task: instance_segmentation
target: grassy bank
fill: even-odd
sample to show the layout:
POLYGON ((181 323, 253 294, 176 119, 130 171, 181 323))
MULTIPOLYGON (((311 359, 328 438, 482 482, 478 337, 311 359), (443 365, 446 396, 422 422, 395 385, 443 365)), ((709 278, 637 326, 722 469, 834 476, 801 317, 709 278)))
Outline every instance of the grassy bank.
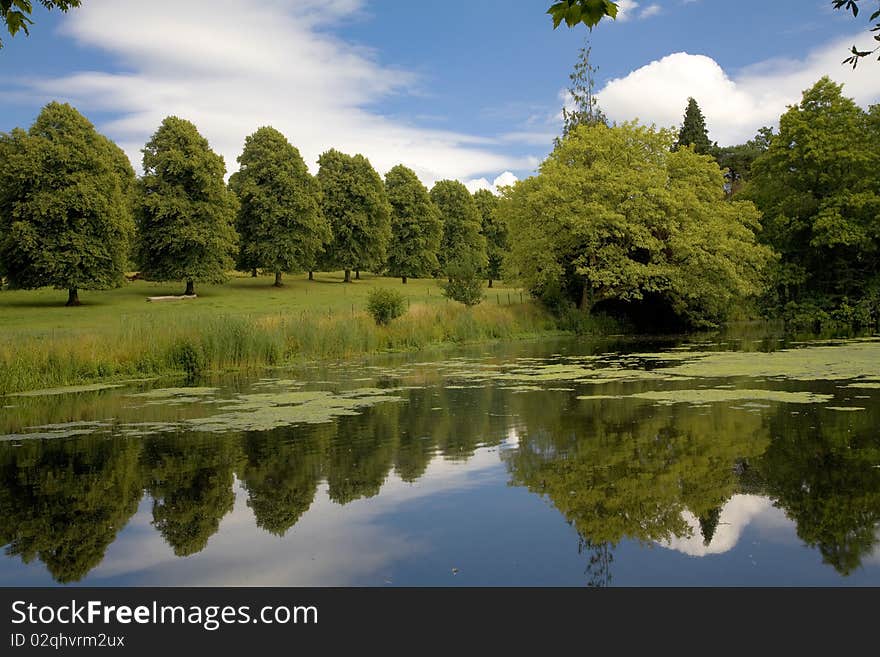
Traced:
POLYGON ((319 274, 314 282, 303 276, 289 278, 284 288, 272 288, 270 278, 234 278, 228 285, 198 288, 199 300, 146 304, 146 296, 179 293, 179 286, 154 284, 138 281, 114 291, 82 293, 83 307, 65 309, 63 294, 53 290, 0 292, 0 330, 5 338, 0 345, 0 394, 83 383, 110 378, 253 370, 311 359, 334 359, 389 350, 411 350, 452 342, 470 342, 537 335, 555 330, 555 321, 532 303, 520 302, 520 290, 502 287, 488 291, 487 301, 471 310, 444 299, 435 280, 416 280, 404 286, 399 280, 364 276, 363 280, 348 285, 341 283, 341 275, 319 274), (365 311, 367 292, 377 286, 392 287, 407 295, 408 312, 387 327, 377 327, 365 311))

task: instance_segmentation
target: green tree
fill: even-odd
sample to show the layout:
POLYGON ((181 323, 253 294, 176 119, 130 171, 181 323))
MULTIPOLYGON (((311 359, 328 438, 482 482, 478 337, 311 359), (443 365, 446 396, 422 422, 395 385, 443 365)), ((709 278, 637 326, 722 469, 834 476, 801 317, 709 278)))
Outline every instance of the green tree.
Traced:
POLYGON ((684 117, 683 123, 678 135, 676 147, 693 147, 694 151, 699 154, 709 154, 713 147, 713 143, 709 139, 704 117, 699 106, 694 98, 689 98, 684 117))
POLYGON ((616 19, 618 11, 618 4, 609 0, 563 0, 553 4, 546 13, 552 17, 554 30, 564 21, 569 28, 582 23, 591 29, 605 17, 616 19))
POLYGON ((224 181, 225 169, 223 158, 212 151, 207 141, 191 122, 172 116, 164 120, 143 151, 143 175, 139 184, 136 214, 139 231, 137 259, 144 278, 160 281, 186 281, 186 295, 194 294, 194 281, 220 283, 226 280, 227 272, 233 268, 237 239, 234 225, 237 205, 233 194, 228 190, 224 181))
MULTIPOLYGON (((854 44, 851 49, 851 55, 845 59, 843 63, 852 65, 855 70, 861 58, 867 57, 872 55, 880 50, 880 45, 868 50, 860 50, 854 44)), ((850 10, 855 18, 858 16, 860 9, 859 3, 863 0, 832 0, 833 8, 838 10, 842 8, 850 10)), ((870 31, 876 33, 873 37, 874 41, 880 42, 880 2, 878 2, 878 9, 871 14, 869 21, 874 22, 874 24, 870 31)), ((865 4, 869 4, 871 0, 865 0, 865 4)))
POLYGON ((501 275, 503 261, 508 248, 508 230, 505 222, 498 212, 499 198, 488 190, 479 190, 473 195, 481 217, 481 231, 486 240, 487 258, 486 274, 488 279, 488 287, 493 288, 493 281, 499 279, 501 275))
POLYGON ((444 180, 436 183, 430 193, 431 199, 439 210, 443 224, 443 230, 439 258, 441 270, 452 280, 454 274, 461 272, 479 273, 487 266, 486 238, 481 233, 481 218, 479 210, 474 199, 463 184, 457 181, 444 180))
MULTIPOLYGON (((599 70, 590 63, 591 47, 586 43, 579 51, 579 57, 574 69, 570 76, 571 85, 568 90, 568 94, 572 102, 572 110, 565 105, 562 110, 563 120, 563 139, 573 130, 580 125, 589 125, 597 123, 608 124, 607 118, 599 106, 595 93, 595 74, 599 70)), ((560 140, 557 138, 554 144, 558 146, 560 140)))
POLYGON ((743 144, 726 147, 713 147, 711 153, 721 169, 725 170, 726 188, 729 196, 736 195, 751 178, 752 165, 757 158, 768 149, 773 136, 772 128, 762 127, 756 137, 743 144))
POLYGON ((26 564, 38 558, 57 582, 66 583, 79 581, 101 563, 108 548, 135 513, 143 495, 142 478, 139 462, 141 443, 120 437, 90 436, 70 439, 45 441, 27 440, 11 449, 9 442, 0 447, 0 544, 6 545, 5 554, 20 557, 26 564))
POLYGON ((325 216, 330 222, 333 237, 322 259, 326 266, 341 267, 345 272, 345 283, 351 282, 351 270, 365 268, 382 269, 386 260, 386 252, 391 236, 391 209, 382 179, 365 157, 359 154, 351 156, 332 149, 320 155, 318 178, 323 194, 322 208, 325 216))
POLYGON ((7 276, 10 286, 29 289, 47 286, 68 290, 68 306, 79 305, 78 289, 107 289, 121 284, 128 259, 133 224, 128 194, 134 175, 130 164, 121 150, 97 132, 92 124, 69 105, 52 102, 45 107, 27 132, 17 128, 8 134, 0 134, 0 276, 7 276))
MULTIPOLYGON (((30 17, 33 11, 33 0, 0 0, 0 20, 6 28, 10 36, 14 37, 19 30, 29 35, 29 26, 34 23, 30 17)), ((57 8, 66 13, 70 8, 78 8, 81 4, 81 0, 39 0, 40 4, 47 9, 57 8)), ((0 38, 0 50, 3 46, 3 42, 0 38)))
POLYGON ((577 128, 542 165, 539 174, 507 189, 499 210, 510 228, 509 272, 549 305, 576 303, 583 311, 612 310, 652 322, 647 328, 658 328, 662 318, 692 326, 705 326, 719 324, 736 303, 761 291, 761 272, 770 258, 770 249, 756 243, 759 215, 752 202, 726 202, 721 171, 713 160, 687 149, 671 152, 673 133, 630 124, 610 128, 602 125, 577 128))
POLYGON ((239 263, 245 263, 245 269, 262 268, 275 273, 275 286, 282 286, 282 273, 307 270, 331 236, 329 224, 322 214, 320 188, 317 182, 310 174, 298 150, 278 131, 270 127, 262 127, 246 138, 244 149, 238 160, 241 168, 230 182, 239 200, 237 226, 240 237, 239 263))
POLYGON ((439 211, 431 200, 429 193, 413 171, 399 164, 390 170, 385 176, 385 188, 391 207, 391 240, 388 250, 388 273, 401 278, 405 285, 408 277, 419 277, 433 274, 439 268, 438 255, 443 229, 439 211))
POLYGON ((781 117, 779 133, 753 165, 753 178, 745 193, 763 211, 764 239, 782 255, 774 282, 773 307, 781 309, 791 302, 832 311, 853 300, 866 299, 875 321, 880 315, 880 267, 877 259, 880 252, 880 180, 880 131, 876 122, 877 108, 865 113, 853 100, 843 96, 841 86, 824 77, 804 93, 801 103, 792 107, 781 117))

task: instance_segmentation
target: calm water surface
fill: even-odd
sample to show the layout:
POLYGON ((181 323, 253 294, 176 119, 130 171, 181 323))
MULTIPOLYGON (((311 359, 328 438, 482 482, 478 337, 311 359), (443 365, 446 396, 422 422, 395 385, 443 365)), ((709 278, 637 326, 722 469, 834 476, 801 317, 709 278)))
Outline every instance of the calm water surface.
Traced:
POLYGON ((0 580, 2 586, 73 585, 314 585, 318 586, 497 585, 880 585, 880 340, 790 343, 774 339, 707 339, 532 342, 275 371, 251 380, 138 381, 107 389, 60 390, 0 398, 0 580))

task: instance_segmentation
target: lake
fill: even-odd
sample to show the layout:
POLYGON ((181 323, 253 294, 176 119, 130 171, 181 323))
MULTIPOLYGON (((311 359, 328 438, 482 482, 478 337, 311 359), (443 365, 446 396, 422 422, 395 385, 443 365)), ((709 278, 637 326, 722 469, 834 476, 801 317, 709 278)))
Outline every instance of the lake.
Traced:
POLYGON ((680 338, 528 341, 266 371, 258 378, 225 377, 206 381, 139 381, 0 396, 0 585, 185 586, 426 586, 880 585, 880 339, 793 342, 777 336, 720 334, 680 338))

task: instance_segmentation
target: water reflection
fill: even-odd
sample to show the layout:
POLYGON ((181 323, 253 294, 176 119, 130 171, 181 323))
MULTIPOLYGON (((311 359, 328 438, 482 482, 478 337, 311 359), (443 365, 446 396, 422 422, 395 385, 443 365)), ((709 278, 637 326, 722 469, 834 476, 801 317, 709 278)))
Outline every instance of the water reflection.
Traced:
MULTIPOLYGON (((236 505, 236 491, 243 495, 257 528, 237 528, 242 541, 256 531, 285 538, 316 506, 370 504, 378 510, 390 477, 404 485, 431 479, 432 463, 462 464, 465 472, 488 454, 503 469, 503 482, 546 500, 574 530, 577 543, 568 548, 580 554, 584 583, 594 586, 612 585, 622 564, 617 552, 622 544, 654 545, 693 557, 725 554, 734 549, 745 526, 774 505, 795 524, 797 536, 841 576, 850 575, 874 557, 880 520, 880 405, 876 396, 862 395, 863 412, 841 414, 820 405, 754 404, 661 405, 629 397, 579 401, 579 390, 522 391, 491 382, 473 387, 447 386, 442 379, 398 391, 402 403, 384 402, 325 423, 238 433, 165 432, 155 436, 117 435, 112 430, 96 435, 0 443, 0 539, 8 556, 29 563, 39 560, 57 583, 79 582, 102 562, 109 547, 140 507, 149 510, 152 526, 177 558, 203 553, 236 505)), ((510 532, 530 532, 532 519, 526 512, 498 520, 510 532)), ((606 385, 608 396, 651 389, 650 381, 606 385)), ((240 560, 261 561, 259 553, 237 555, 240 560)), ((405 529, 426 520, 398 520, 405 529)), ((186 407, 172 409, 176 417, 189 417, 186 407)), ((167 411, 149 419, 166 422, 167 411)), ((534 541, 543 539, 536 522, 534 541)), ((95 419, 79 410, 83 422, 95 419)), ((491 481, 478 494, 489 495, 491 481)), ((480 504, 476 494, 466 502, 480 504)), ((393 376, 386 385, 400 385, 393 376)))

